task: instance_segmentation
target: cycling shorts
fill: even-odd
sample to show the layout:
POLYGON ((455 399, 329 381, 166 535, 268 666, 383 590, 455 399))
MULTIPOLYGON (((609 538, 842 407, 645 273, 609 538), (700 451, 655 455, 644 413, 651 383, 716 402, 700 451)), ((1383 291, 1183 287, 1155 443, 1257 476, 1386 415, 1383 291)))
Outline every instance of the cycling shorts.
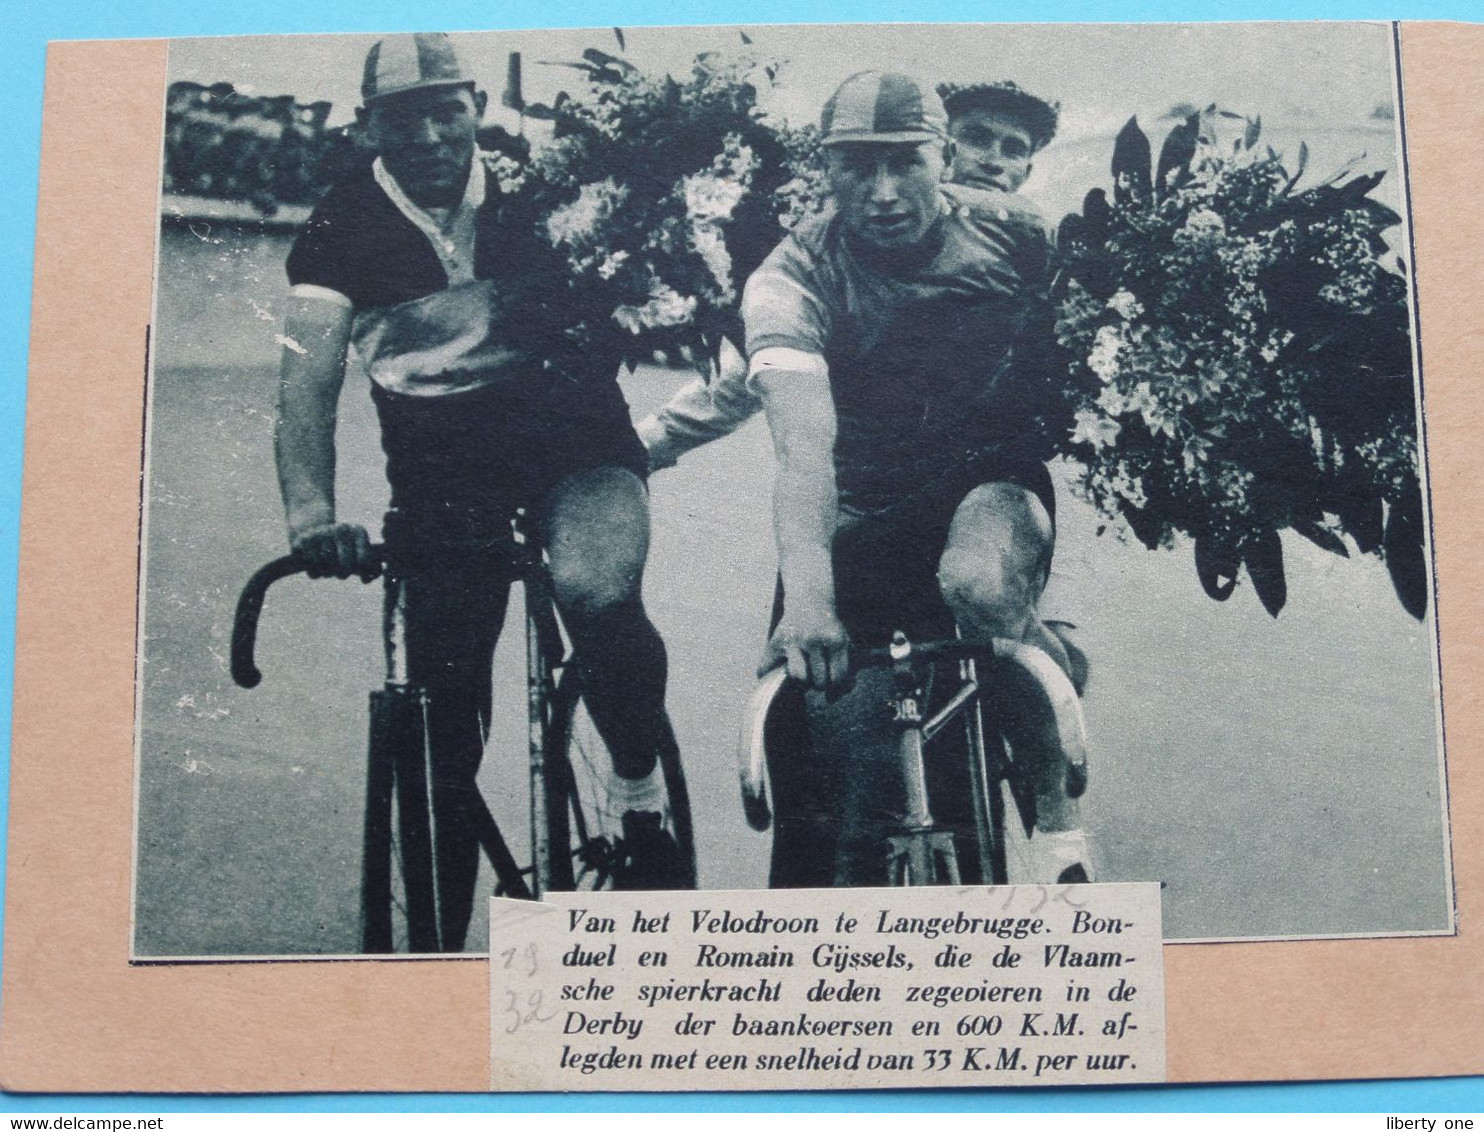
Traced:
POLYGON ((442 545, 503 547, 508 545, 511 516, 524 507, 539 521, 539 508, 552 489, 569 474, 603 466, 617 466, 647 479, 648 456, 631 423, 628 407, 615 381, 609 380, 584 383, 561 382, 531 394, 489 387, 440 396, 420 396, 395 393, 371 386, 380 421, 393 511, 385 534, 392 553, 442 545))
POLYGON ((856 645, 884 645, 898 628, 918 639, 938 639, 954 635, 954 620, 942 598, 937 579, 938 567, 955 513, 966 496, 981 484, 1000 482, 1023 486, 1042 502, 1055 530, 1055 488, 1045 463, 1030 457, 997 454, 966 462, 886 511, 847 517, 833 544, 837 615, 856 645))

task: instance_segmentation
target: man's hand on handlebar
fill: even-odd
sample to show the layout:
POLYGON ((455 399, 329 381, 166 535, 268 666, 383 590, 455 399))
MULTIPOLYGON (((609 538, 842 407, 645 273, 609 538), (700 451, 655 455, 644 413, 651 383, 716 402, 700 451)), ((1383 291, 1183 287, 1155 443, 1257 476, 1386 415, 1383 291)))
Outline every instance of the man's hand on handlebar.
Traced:
POLYGON ((780 665, 786 665, 789 675, 812 689, 837 694, 848 690, 852 681, 849 652, 849 638, 833 611, 829 607, 786 609, 767 646, 759 672, 760 676, 780 665))
POLYGON ((291 537, 291 550, 305 565, 306 572, 310 578, 330 577, 343 578, 358 576, 366 583, 380 575, 381 563, 373 551, 366 528, 356 524, 335 523, 312 527, 291 537))

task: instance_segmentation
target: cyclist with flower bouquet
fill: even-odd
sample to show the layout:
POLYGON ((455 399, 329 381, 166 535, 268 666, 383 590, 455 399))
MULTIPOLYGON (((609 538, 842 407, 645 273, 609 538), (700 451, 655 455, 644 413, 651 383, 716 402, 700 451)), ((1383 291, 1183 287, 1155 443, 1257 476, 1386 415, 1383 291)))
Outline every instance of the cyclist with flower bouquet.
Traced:
POLYGON ((615 380, 618 356, 598 350, 575 352, 540 336, 552 280, 531 268, 543 262, 534 224, 504 195, 475 145, 485 101, 443 35, 390 36, 373 46, 366 60, 359 119, 375 156, 325 195, 288 256, 289 295, 276 444, 291 547, 313 576, 373 577, 380 568, 363 527, 338 520, 334 489, 336 407, 351 346, 370 375, 393 500, 385 523, 386 565, 405 617, 408 667, 428 692, 433 830, 442 947, 461 950, 470 917, 480 852, 475 822, 478 771, 490 722, 492 655, 506 613, 511 518, 522 508, 546 549, 558 603, 583 667, 586 702, 613 755, 613 795, 621 807, 627 855, 616 883, 633 889, 692 886, 690 866, 660 822, 666 801, 655 752, 674 741, 664 708, 667 655, 639 597, 648 544, 647 462, 615 380))
MULTIPOLYGON (((1054 493, 1044 461, 1053 447, 1035 418, 1047 390, 1034 362, 1045 334, 1050 247, 1041 218, 1026 201, 1005 190, 941 184, 951 147, 940 102, 904 75, 866 71, 845 81, 825 106, 821 122, 832 208, 796 229, 748 280, 743 302, 750 391, 763 403, 779 460, 774 513, 784 602, 764 659, 836 702, 818 705, 808 755, 772 762, 775 796, 817 798, 813 813, 780 816, 773 883, 800 883, 791 868, 832 869, 837 884, 881 884, 883 831, 898 808, 890 732, 876 726, 872 709, 884 699, 866 677, 846 695, 850 646, 882 644, 903 620, 929 622, 945 611, 968 637, 1002 637, 1037 645, 1068 668, 1067 650, 1036 613, 1054 542, 1054 493)), ((1036 801, 1035 870, 1048 883, 1091 879, 1077 804, 1067 793, 1068 751, 1017 750, 1036 801)))

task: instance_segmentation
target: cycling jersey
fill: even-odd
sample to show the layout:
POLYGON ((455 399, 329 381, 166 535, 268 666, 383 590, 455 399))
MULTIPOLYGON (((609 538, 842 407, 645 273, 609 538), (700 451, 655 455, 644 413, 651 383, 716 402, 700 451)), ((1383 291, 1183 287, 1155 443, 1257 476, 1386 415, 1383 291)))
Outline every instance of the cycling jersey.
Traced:
POLYGON ((1043 220, 1025 199, 1009 194, 945 184, 942 213, 922 243, 902 253, 884 253, 855 241, 831 211, 809 221, 776 248, 745 286, 743 314, 749 356, 777 346, 822 356, 828 366, 837 419, 835 462, 841 505, 847 511, 870 514, 889 507, 966 461, 993 451, 1037 447, 1036 411, 1045 396, 1045 381, 1035 367, 1016 364, 1022 341, 1047 329, 1043 315, 1051 246, 1043 220))
POLYGON ((525 339, 534 324, 532 304, 539 303, 539 281, 531 277, 536 258, 517 247, 525 226, 500 223, 502 202, 477 158, 472 164, 464 198, 444 216, 434 217, 409 200, 378 160, 330 190, 314 212, 287 259, 287 273, 296 293, 317 293, 346 303, 353 309, 352 342, 371 379, 384 390, 416 396, 446 395, 489 386, 530 386, 547 380, 540 355, 525 339))

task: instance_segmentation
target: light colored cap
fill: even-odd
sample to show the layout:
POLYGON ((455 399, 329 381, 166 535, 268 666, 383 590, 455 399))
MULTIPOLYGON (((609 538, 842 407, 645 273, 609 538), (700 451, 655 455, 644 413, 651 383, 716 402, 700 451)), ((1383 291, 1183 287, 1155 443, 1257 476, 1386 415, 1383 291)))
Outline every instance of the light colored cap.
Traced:
POLYGON ((855 74, 845 80, 826 103, 821 117, 822 145, 828 146, 855 143, 901 143, 939 140, 946 136, 946 117, 936 94, 925 92, 914 79, 904 74, 889 72, 867 71, 855 74))
POLYGON ((440 86, 473 85, 473 80, 464 74, 448 36, 443 33, 415 33, 389 36, 377 42, 367 54, 361 88, 363 104, 369 105, 374 100, 414 90, 440 86))

